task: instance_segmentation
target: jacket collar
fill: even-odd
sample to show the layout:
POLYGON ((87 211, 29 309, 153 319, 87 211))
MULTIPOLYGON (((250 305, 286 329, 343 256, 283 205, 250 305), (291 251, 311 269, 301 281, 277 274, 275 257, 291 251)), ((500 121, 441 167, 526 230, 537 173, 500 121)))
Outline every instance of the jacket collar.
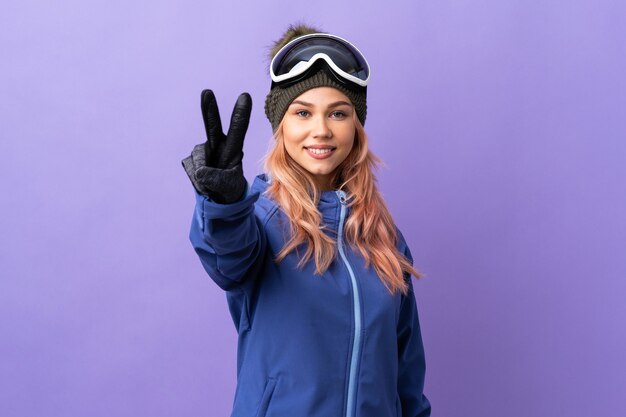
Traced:
MULTIPOLYGON (((318 204, 318 209, 322 215, 325 223, 330 227, 337 230, 339 221, 341 208, 340 195, 340 191, 334 190, 328 190, 320 192, 320 200, 318 204)), ((263 173, 256 176, 251 187, 250 193, 259 192, 262 196, 271 183, 271 179, 267 174, 263 173)), ((265 197, 274 206, 278 205, 275 201, 265 197)), ((350 211, 350 207, 346 207, 346 218, 350 211)))

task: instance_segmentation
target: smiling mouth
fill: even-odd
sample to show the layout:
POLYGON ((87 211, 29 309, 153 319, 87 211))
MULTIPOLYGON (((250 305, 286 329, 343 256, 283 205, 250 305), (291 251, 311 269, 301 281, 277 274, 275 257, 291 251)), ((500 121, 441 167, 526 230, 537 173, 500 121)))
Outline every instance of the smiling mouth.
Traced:
POLYGON ((305 146, 306 151, 307 149, 308 151, 318 155, 322 155, 327 154, 335 150, 337 148, 306 148, 305 146))
POLYGON ((324 160, 331 158, 334 154, 337 148, 336 147, 310 148, 304 147, 308 155, 312 158, 319 161, 324 160))

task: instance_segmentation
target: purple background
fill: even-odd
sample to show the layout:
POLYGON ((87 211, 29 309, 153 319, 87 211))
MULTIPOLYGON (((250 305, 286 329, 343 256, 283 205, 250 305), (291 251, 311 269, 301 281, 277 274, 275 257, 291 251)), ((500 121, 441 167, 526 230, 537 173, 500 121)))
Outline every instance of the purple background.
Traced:
POLYGON ((380 186, 425 278, 415 283, 427 359, 426 391, 436 416, 591 416, 626 416, 626 324, 626 7, 624 1, 502 1, 308 2, 77 1, 4 3, 0 19, 0 156, 0 416, 227 416, 235 390, 236 336, 223 293, 206 275, 187 238, 194 202, 192 187, 179 162, 205 137, 199 107, 200 90, 213 88, 226 121, 239 92, 250 91, 255 105, 245 147, 244 170, 249 181, 261 170, 261 159, 270 144, 270 126, 262 111, 268 87, 266 49, 289 24, 301 19, 352 40, 366 54, 372 67, 367 126, 372 148, 388 165, 378 173, 380 186))

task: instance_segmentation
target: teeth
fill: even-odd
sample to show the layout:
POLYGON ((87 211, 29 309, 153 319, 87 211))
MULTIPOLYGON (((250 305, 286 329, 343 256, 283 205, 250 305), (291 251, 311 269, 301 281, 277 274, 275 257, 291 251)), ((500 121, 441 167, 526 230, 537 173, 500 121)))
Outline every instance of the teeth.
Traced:
POLYGON ((330 152, 331 150, 330 148, 324 149, 320 149, 306 148, 310 151, 316 154, 325 154, 330 152))

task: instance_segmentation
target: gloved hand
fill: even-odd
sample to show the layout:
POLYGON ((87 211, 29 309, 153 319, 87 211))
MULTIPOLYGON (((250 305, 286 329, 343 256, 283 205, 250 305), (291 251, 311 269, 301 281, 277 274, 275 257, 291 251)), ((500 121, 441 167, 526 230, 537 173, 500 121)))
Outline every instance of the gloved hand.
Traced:
POLYGON ((239 96, 233 110, 229 129, 227 135, 223 133, 218 109, 214 93, 210 90, 203 90, 201 94, 201 106, 207 138, 206 142, 195 146, 190 156, 182 160, 182 164, 194 187, 201 194, 207 195, 217 203, 226 204, 238 201, 243 195, 246 185, 242 167, 243 150, 243 142, 249 123, 252 105, 251 96, 245 92, 239 96))

